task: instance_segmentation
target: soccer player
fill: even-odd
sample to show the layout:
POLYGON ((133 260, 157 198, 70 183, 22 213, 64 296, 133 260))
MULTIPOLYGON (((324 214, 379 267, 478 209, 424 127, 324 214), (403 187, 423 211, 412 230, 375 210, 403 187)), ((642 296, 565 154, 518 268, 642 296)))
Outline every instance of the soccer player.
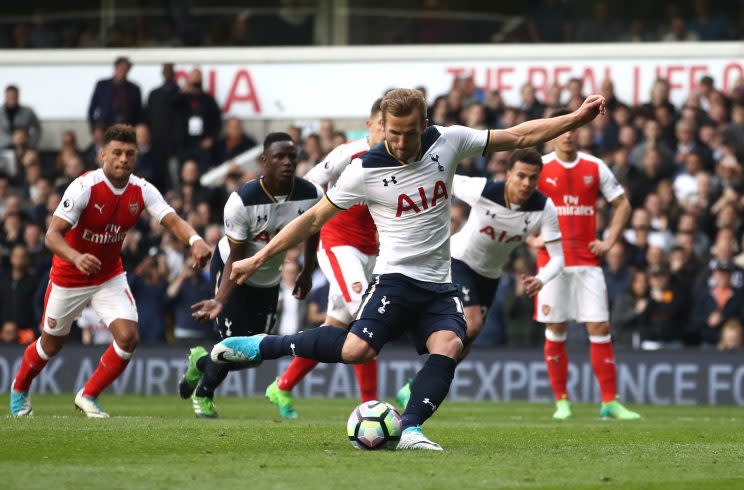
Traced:
MULTIPOLYGON (((536 304, 536 319, 546 324, 544 355, 556 401, 555 419, 562 420, 571 417, 571 406, 566 387, 568 375, 568 359, 565 347, 567 321, 571 319, 585 323, 589 337, 591 364, 599 384, 602 402, 600 412, 601 418, 638 419, 640 415, 625 408, 617 401, 615 361, 610 333, 607 290, 598 258, 611 248, 622 232, 631 212, 631 208, 622 188, 609 169, 600 159, 577 150, 576 131, 568 131, 555 138, 553 152, 542 157, 544 164, 538 184, 538 189, 553 200, 557 208, 565 259, 564 272, 539 292, 536 304), (606 238, 602 240, 596 239, 596 200, 600 192, 615 210, 606 238)), ((549 257, 542 247, 538 252, 538 267, 544 267, 549 257)), ((553 117, 565 117, 567 110, 558 110, 553 117)), ((533 244, 540 247, 543 241, 536 239, 533 244)))
MULTIPOLYGON (((454 175, 454 195, 471 206, 470 214, 464 227, 451 238, 452 270, 452 282, 460 287, 467 324, 467 334, 463 350, 458 361, 462 360, 468 353, 473 342, 482 329, 483 320, 493 300, 504 264, 514 249, 539 230, 551 259, 536 276, 522 277, 525 293, 532 298, 548 282, 562 272, 564 261, 556 211, 552 201, 536 189, 543 162, 540 153, 533 149, 520 149, 511 153, 508 160, 508 168, 505 181, 498 181, 454 175)), ((400 389, 396 398, 401 407, 406 407, 410 396, 410 381, 400 389)))
POLYGON ((159 191, 145 180, 132 175, 137 155, 136 129, 127 125, 118 124, 110 127, 104 134, 104 145, 100 153, 102 168, 82 175, 71 182, 54 214, 45 238, 45 244, 54 254, 44 305, 41 337, 27 348, 11 388, 10 411, 11 416, 33 415, 28 391, 32 381, 44 367, 63 347, 73 321, 89 303, 111 331, 114 342, 104 353, 97 368, 85 385, 76 395, 74 405, 91 418, 105 418, 110 416, 100 406, 98 397, 126 368, 138 342, 138 316, 134 299, 128 287, 120 255, 124 237, 145 209, 184 244, 190 244, 193 260, 200 267, 205 266, 211 255, 209 247, 189 224, 182 220, 164 200, 159 191))
MULTIPOLYGON (((258 159, 263 166, 263 177, 245 183, 230 195, 224 207, 225 235, 218 244, 219 253, 215 253, 211 263, 211 280, 216 291, 215 298, 201 301, 193 306, 193 316, 200 321, 214 321, 221 337, 246 336, 270 332, 275 324, 279 294, 279 285, 285 253, 277 254, 268 261, 244 284, 238 286, 229 279, 234 262, 254 255, 267 245, 279 230, 317 203, 324 194, 321 187, 295 176, 298 151, 290 136, 285 133, 269 133, 264 140, 264 151, 258 159)), ((214 392, 231 370, 253 367, 256 363, 241 363, 230 366, 212 361, 204 348, 199 346, 190 350, 187 369, 179 384, 179 395, 185 399, 191 396, 195 415, 200 418, 217 418, 214 402, 214 392)), ((318 237, 315 233, 306 243, 304 268, 297 279, 294 294, 300 299, 305 297, 311 288, 318 237)))
MULTIPOLYGON (((348 329, 361 303, 362 296, 368 285, 375 262, 378 248, 375 225, 366 205, 360 204, 340 213, 323 226, 320 232, 320 245, 318 251, 318 262, 329 283, 328 305, 325 325, 348 329)), ((334 186, 340 174, 354 158, 361 156, 384 139, 381 121, 380 98, 373 103, 367 125, 369 136, 337 147, 325 159, 306 174, 305 178, 318 185, 330 188, 334 186)), ((281 417, 291 419, 297 418, 291 390, 318 364, 318 360, 295 357, 282 375, 266 389, 266 396, 278 409, 281 417)), ((367 363, 354 365, 362 402, 377 399, 377 362, 374 358, 367 363)))
POLYGON ((535 145, 588 122, 605 109, 602 96, 590 96, 575 113, 558 118, 529 121, 506 130, 477 130, 461 126, 427 126, 425 101, 420 92, 407 89, 393 89, 386 94, 381 103, 385 141, 351 163, 342 173, 337 183, 317 205, 283 229, 262 251, 250 258, 234 264, 231 278, 240 284, 252 275, 264 262, 320 230, 321 226, 340 211, 360 202, 366 202, 379 232, 380 250, 371 283, 349 332, 334 327, 324 326, 287 336, 237 337, 224 340, 212 348, 211 357, 216 360, 244 362, 294 355, 317 359, 322 362, 360 363, 371 360, 390 339, 407 331, 412 334, 418 352, 430 354, 413 381, 410 400, 403 415, 403 431, 397 448, 442 451, 441 447, 422 434, 421 426, 442 403, 449 389, 466 336, 466 325, 462 303, 450 274, 450 198, 455 170, 459 161, 472 155, 535 145))

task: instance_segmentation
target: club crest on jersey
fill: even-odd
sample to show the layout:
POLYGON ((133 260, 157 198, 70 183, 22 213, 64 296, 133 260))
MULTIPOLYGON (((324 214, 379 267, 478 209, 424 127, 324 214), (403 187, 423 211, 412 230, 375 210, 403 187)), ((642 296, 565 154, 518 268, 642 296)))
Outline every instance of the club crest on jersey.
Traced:
POLYGON ((431 155, 431 157, 432 161, 436 163, 439 171, 442 172, 444 171, 444 168, 442 164, 440 164, 439 159, 440 158, 438 154, 434 154, 436 155, 431 155))
POLYGON ((445 183, 439 179, 434 186, 431 199, 429 201, 424 187, 419 187, 418 191, 420 199, 420 205, 415 202, 411 197, 404 193, 398 196, 398 202, 396 216, 398 219, 405 211, 412 211, 417 214, 417 213, 435 206, 439 201, 443 201, 449 198, 448 192, 445 183))
POLYGON ((135 202, 131 202, 129 205, 129 210, 130 214, 134 215, 135 214, 139 211, 139 203, 135 202))
POLYGON ((361 294, 362 292, 362 286, 361 282, 357 281, 358 282, 354 282, 351 286, 352 290, 357 294, 361 294))
POLYGON ((583 177, 583 181, 586 186, 590 186, 593 184, 594 180, 594 176, 590 175, 584 175, 583 177))
POLYGON ((542 311, 543 315, 549 315, 551 311, 551 307, 549 305, 545 304, 543 305, 542 306, 542 311))
POLYGON ((55 329, 57 326, 57 320, 53 318, 49 317, 47 317, 47 323, 50 329, 55 329))

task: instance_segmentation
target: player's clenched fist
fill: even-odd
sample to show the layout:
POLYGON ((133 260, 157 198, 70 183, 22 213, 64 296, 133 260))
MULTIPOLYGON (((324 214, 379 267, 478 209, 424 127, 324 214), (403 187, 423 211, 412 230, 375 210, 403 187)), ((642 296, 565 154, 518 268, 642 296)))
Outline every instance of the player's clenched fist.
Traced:
POLYGON ((193 269, 203 268, 207 264, 210 259, 212 254, 211 250, 204 240, 198 240, 194 242, 191 248, 191 252, 194 262, 193 269))
POLYGON ((605 100, 603 96, 599 95, 591 95, 587 97, 578 110, 578 111, 583 122, 589 122, 600 114, 605 115, 605 100))
POLYGON ((98 258, 93 255, 88 253, 84 253, 77 256, 74 260, 74 264, 79 271, 88 275, 95 274, 99 272, 101 268, 101 262, 98 258))
POLYGON ((255 256, 234 262, 233 262, 230 276, 230 280, 234 281, 237 284, 243 284, 247 279, 251 277, 260 266, 260 263, 256 260, 255 256))

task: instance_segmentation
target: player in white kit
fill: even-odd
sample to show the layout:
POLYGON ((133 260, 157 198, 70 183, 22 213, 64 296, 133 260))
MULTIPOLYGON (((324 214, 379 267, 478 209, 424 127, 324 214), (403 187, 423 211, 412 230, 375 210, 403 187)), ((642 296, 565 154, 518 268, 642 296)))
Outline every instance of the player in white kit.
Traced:
MULTIPOLYGON (((466 356, 473 342, 482 329, 483 320, 494 297, 504 265, 515 248, 525 243, 525 239, 538 231, 549 252, 550 260, 537 276, 528 276, 521 278, 526 294, 532 297, 548 282, 562 271, 564 261, 555 206, 552 201, 536 189, 542 165, 542 156, 535 149, 521 149, 510 153, 506 181, 498 181, 454 175, 454 195, 472 207, 467 222, 451 239, 452 266, 452 281, 460 287, 467 323, 467 335, 464 348, 459 360, 466 356)), ((396 399, 402 407, 406 407, 410 396, 410 380, 398 392, 396 399)))
MULTIPOLYGON (((324 324, 348 329, 360 306, 363 294, 367 287, 375 264, 378 248, 376 227, 366 205, 360 204, 338 214, 322 227, 317 255, 318 263, 329 282, 328 306, 324 324)), ((377 99, 372 106, 367 124, 369 136, 337 147, 305 175, 305 179, 328 189, 333 188, 343 170, 356 158, 364 154, 384 139, 381 121, 381 99, 377 99)), ((266 398, 278 408, 281 417, 291 419, 298 418, 291 390, 318 364, 318 360, 295 357, 282 375, 265 390, 266 398)), ((377 399, 377 360, 373 359, 367 363, 354 365, 362 402, 377 399)))
POLYGON ((411 399, 403 415, 402 434, 397 448, 442 451, 441 447, 424 436, 420 427, 437 409, 446 397, 467 334, 464 312, 457 286, 450 281, 450 199, 455 170, 460 160, 474 155, 536 145, 591 120, 604 110, 604 98, 591 95, 576 112, 562 118, 533 120, 506 130, 477 130, 459 126, 427 126, 425 100, 418 91, 394 88, 383 97, 382 107, 385 141, 349 165, 323 200, 285 228, 257 255, 234 264, 232 278, 238 282, 245 281, 265 261, 319 230, 323 224, 342 210, 365 201, 379 231, 380 249, 373 279, 349 332, 333 327, 320 327, 293 335, 233 338, 224 340, 212 348, 212 358, 232 362, 252 361, 294 355, 318 359, 322 362, 361 363, 373 359, 389 340, 404 333, 411 334, 419 354, 430 354, 412 384, 411 399))

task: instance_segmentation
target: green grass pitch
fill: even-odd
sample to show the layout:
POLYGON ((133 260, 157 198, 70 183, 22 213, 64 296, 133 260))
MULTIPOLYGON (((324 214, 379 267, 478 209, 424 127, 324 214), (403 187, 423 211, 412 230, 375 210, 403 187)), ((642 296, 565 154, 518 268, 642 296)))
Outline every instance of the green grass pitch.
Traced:
MULTIPOLYGON (((574 419, 563 423, 551 420, 552 406, 523 403, 446 403, 426 425, 426 435, 444 446, 444 453, 379 451, 371 452, 356 451, 346 439, 345 422, 356 400, 299 399, 296 406, 302 418, 292 422, 279 421, 272 406, 263 399, 218 398, 219 420, 198 420, 193 417, 190 402, 171 397, 103 396, 102 404, 114 417, 107 420, 88 420, 73 409, 73 394, 61 395, 37 395, 32 398, 35 417, 23 419, 0 417, 0 489, 219 489, 342 488, 348 490, 375 488, 429 489, 510 488, 555 489, 740 489, 744 488, 744 413, 740 407, 636 407, 645 418, 637 422, 600 421, 596 405, 576 405, 574 419)), ((0 396, 3 410, 7 410, 8 396, 0 396)))

